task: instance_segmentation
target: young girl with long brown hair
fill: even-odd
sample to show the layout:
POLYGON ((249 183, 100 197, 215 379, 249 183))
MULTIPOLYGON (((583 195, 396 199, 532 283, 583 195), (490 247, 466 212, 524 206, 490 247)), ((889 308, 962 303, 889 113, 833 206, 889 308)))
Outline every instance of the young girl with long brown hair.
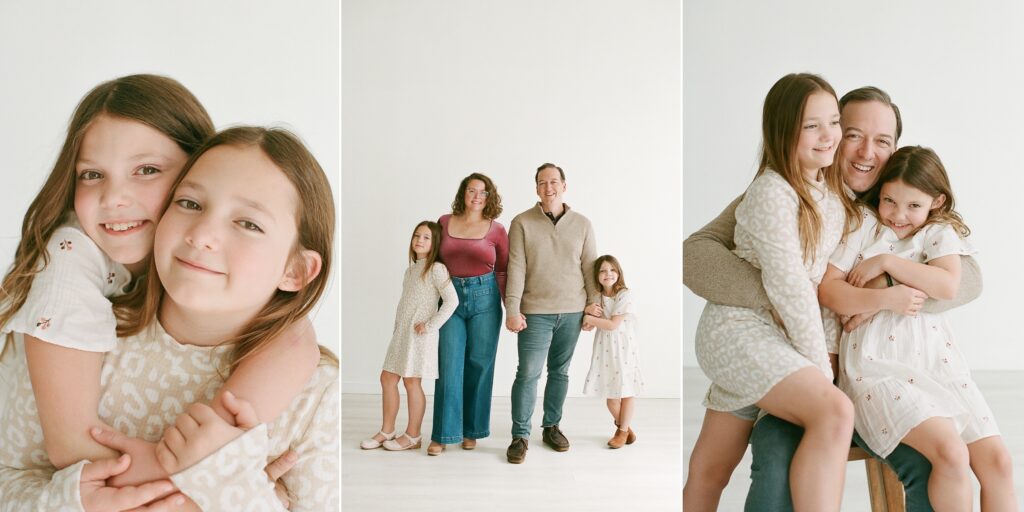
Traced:
POLYGON ((425 410, 425 397, 422 387, 422 378, 438 378, 438 354, 439 330, 459 305, 457 293, 444 264, 439 261, 441 233, 441 225, 431 221, 422 221, 415 227, 410 241, 409 252, 410 265, 404 274, 402 295, 397 308, 392 337, 386 354, 381 376, 383 420, 380 431, 360 444, 361 449, 373 449, 383 446, 389 452, 420 448, 422 443, 420 431, 425 410), (403 381, 407 392, 408 408, 408 423, 404 434, 397 436, 395 426, 400 398, 397 386, 399 379, 403 381))
MULTIPOLYGON (((143 277, 150 259, 157 224, 167 204, 172 185, 180 177, 184 164, 215 131, 206 111, 191 92, 173 79, 154 75, 130 75, 102 83, 85 95, 73 114, 56 164, 25 215, 15 260, 3 281, 0 297, 0 326, 8 335, 5 350, 13 346, 11 334, 24 337, 24 347, 36 396, 48 460, 60 469, 81 460, 110 457, 115 453, 90 439, 89 428, 100 425, 97 414, 102 359, 126 332, 118 323, 110 303, 130 301, 129 295, 141 296, 148 291, 143 277)), ((310 323, 304 319, 279 332, 276 341, 237 360, 239 367, 223 388, 252 403, 261 421, 272 420, 305 385, 319 357, 310 323)), ((128 472, 114 480, 121 485, 167 476, 151 456, 135 461, 128 472)), ((231 419, 218 394, 212 405, 224 418, 231 419)), ((131 308, 119 308, 125 319, 138 314, 131 308)))
MULTIPOLYGON (((312 375, 272 422, 262 422, 252 410, 240 429, 206 406, 230 376, 245 370, 250 354, 260 354, 309 313, 327 287, 335 225, 333 200, 328 180, 316 160, 293 134, 277 129, 241 127, 224 131, 203 145, 187 163, 156 232, 144 291, 118 305, 137 313, 121 321, 122 337, 102 362, 103 381, 99 391, 99 420, 118 429, 92 432, 98 440, 129 455, 133 464, 146 454, 139 443, 156 444, 155 456, 180 492, 161 499, 182 502, 187 497, 203 510, 285 510, 263 470, 268 461, 291 449, 297 456, 294 467, 282 477, 294 510, 337 510, 337 440, 340 429, 337 358, 319 347, 312 375)), ((0 489, 4 507, 13 510, 61 509, 116 510, 137 507, 172 491, 170 483, 161 480, 136 487, 110 488, 104 479, 125 469, 128 458, 83 461, 58 471, 41 456, 42 440, 25 435, 0 444, 0 489)), ((38 429, 27 366, 20 358, 12 364, 18 386, 0 414, 6 437, 38 429)), ((227 395, 224 403, 241 416, 240 402, 227 395)))
POLYGON ((696 332, 697 361, 712 382, 704 403, 707 409, 700 435, 692 453, 684 495, 684 508, 689 511, 714 510, 731 473, 742 456, 759 409, 802 426, 806 431, 791 464, 791 489, 795 510, 834 511, 839 509, 849 442, 852 434, 852 405, 833 384, 828 347, 816 291, 829 257, 847 229, 847 212, 855 212, 851 199, 844 194, 840 172, 832 164, 841 135, 837 99, 832 87, 818 75, 792 74, 777 80, 765 98, 762 121, 762 155, 758 171, 736 211, 735 253, 761 269, 764 286, 775 312, 707 303, 696 332))
POLYGON ((960 282, 961 256, 975 253, 965 239, 970 231, 955 209, 953 193, 944 167, 933 150, 912 145, 894 153, 866 198, 863 225, 833 255, 819 291, 821 303, 842 316, 879 311, 869 323, 843 335, 840 346, 839 385, 854 403, 856 429, 872 451, 885 458, 902 442, 914 448, 932 462, 927 494, 935 510, 971 510, 972 493, 970 474, 972 467, 981 485, 982 510, 1017 511, 1009 452, 1003 442, 993 414, 970 374, 968 366, 943 315, 919 311, 925 297, 948 299, 955 296, 960 282), (883 289, 862 289, 867 282, 884 274, 891 285, 883 289))

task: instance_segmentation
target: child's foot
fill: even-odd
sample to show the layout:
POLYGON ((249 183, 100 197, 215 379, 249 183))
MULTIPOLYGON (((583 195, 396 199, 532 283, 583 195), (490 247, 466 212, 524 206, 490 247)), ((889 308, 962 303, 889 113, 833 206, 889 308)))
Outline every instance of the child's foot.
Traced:
POLYGON ((475 449, 477 443, 476 439, 464 438, 461 445, 464 450, 471 450, 475 449))
POLYGON ((427 451, 428 455, 432 456, 436 456, 441 454, 445 449, 445 445, 434 441, 429 444, 427 451))
MULTIPOLYGON (((631 427, 627 427, 628 431, 628 435, 625 444, 630 445, 635 442, 637 438, 636 434, 632 431, 631 427)), ((619 427, 618 422, 614 422, 615 426, 619 427)))
POLYGON ((626 444, 629 432, 628 429, 624 430, 617 428, 615 433, 613 437, 607 443, 610 448, 615 449, 620 448, 626 444))
POLYGON ((382 444, 385 449, 389 451, 401 451, 411 449, 419 449, 421 446, 421 436, 412 437, 407 433, 403 433, 402 435, 392 440, 385 440, 382 444))
POLYGON ((395 432, 387 433, 380 431, 371 438, 363 441, 360 444, 360 448, 365 450, 374 449, 381 447, 385 441, 393 440, 395 437, 395 432))

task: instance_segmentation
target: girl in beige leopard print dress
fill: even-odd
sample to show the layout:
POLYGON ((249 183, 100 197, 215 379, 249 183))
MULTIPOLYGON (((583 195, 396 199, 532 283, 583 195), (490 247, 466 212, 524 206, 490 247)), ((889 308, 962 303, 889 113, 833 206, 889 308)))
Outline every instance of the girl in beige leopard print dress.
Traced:
POLYGON ((381 376, 383 420, 380 432, 359 444, 362 449, 384 448, 390 452, 421 448, 421 429, 426 403, 422 382, 422 378, 435 379, 438 375, 439 330, 459 306, 458 295, 447 269, 439 260, 441 236, 441 224, 430 221, 422 221, 416 226, 410 241, 409 253, 410 265, 406 270, 403 281, 403 292, 397 308, 392 338, 388 347, 381 376), (398 388, 399 379, 403 381, 407 392, 408 410, 408 423, 404 433, 396 437, 395 427, 400 399, 398 388), (443 303, 438 307, 439 298, 443 303))
POLYGON ((0 511, 46 510, 79 511, 132 509, 147 504, 164 507, 179 501, 182 510, 287 510, 263 468, 288 450, 298 455, 294 467, 280 478, 292 510, 339 510, 337 438, 340 432, 337 358, 324 349, 313 375, 291 403, 274 420, 246 429, 228 423, 208 405, 226 377, 241 369, 241 361, 264 349, 273 338, 310 312, 327 286, 335 224, 330 184, 318 163, 297 138, 284 130, 239 127, 218 134, 200 148, 171 193, 172 200, 157 229, 146 291, 123 306, 136 313, 120 325, 126 334, 103 359, 98 417, 118 431, 92 431, 96 440, 126 454, 117 459, 83 460, 60 470, 47 460, 22 342, 4 354, 3 364, 13 384, 0 415, 0 511), (133 487, 109 487, 106 480, 155 452, 156 462, 172 476, 133 487))
POLYGON ((707 409, 702 429, 692 454, 684 494, 684 508, 689 511, 715 510, 725 483, 742 456, 759 408, 804 427, 805 433, 792 463, 790 481, 795 510, 839 510, 847 454, 852 433, 852 408, 848 399, 832 383, 832 369, 816 290, 830 255, 845 232, 847 211, 853 211, 852 201, 844 194, 839 170, 831 166, 840 137, 838 101, 831 86, 815 74, 790 74, 776 82, 765 99, 762 123, 763 148, 759 171, 736 211, 735 252, 761 270, 764 285, 775 311, 760 311, 708 303, 695 333, 699 365, 713 382, 704 403, 707 409))

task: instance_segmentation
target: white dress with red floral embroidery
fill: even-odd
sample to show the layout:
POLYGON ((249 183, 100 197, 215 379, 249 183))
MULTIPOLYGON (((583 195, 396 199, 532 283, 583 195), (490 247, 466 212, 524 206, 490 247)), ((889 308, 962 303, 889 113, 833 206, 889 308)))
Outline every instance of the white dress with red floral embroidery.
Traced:
MULTIPOLYGON (((882 310, 867 324, 842 337, 840 345, 840 367, 839 386, 852 399, 855 409, 855 428, 871 449, 883 457, 888 456, 911 430, 925 420, 934 417, 951 417, 965 444, 999 433, 993 414, 972 378, 966 361, 959 350, 948 324, 941 314, 920 313, 916 316, 908 316, 882 310)), ((843 272, 848 272, 860 261, 881 254, 891 254, 923 264, 942 256, 975 254, 973 248, 948 224, 929 224, 910 237, 900 240, 891 229, 880 225, 873 214, 865 214, 863 225, 838 247, 830 263, 843 272)))
POLYGON ((131 280, 131 275, 125 267, 109 258, 82 229, 74 215, 70 214, 67 222, 55 231, 45 246, 50 260, 34 278, 25 303, 2 329, 0 333, 16 332, 26 334, 47 342, 73 349, 94 352, 110 352, 116 345, 116 320, 111 307, 110 298, 121 294, 131 280))

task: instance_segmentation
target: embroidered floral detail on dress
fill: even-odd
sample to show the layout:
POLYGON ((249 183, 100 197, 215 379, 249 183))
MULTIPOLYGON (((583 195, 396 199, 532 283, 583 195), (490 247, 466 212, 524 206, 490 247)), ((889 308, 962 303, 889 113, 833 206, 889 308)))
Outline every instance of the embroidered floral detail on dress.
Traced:
POLYGON ((40 327, 41 329, 45 330, 49 328, 51 324, 51 318, 49 318, 41 317, 38 322, 37 321, 36 327, 40 327))
POLYGON ((943 363, 949 363, 949 359, 946 357, 945 357, 942 359, 943 363))
POLYGON ((964 389, 967 389, 968 385, 967 383, 964 383, 960 386, 964 389))
POLYGON ((909 384, 914 384, 915 381, 914 378, 909 378, 908 381, 909 384))
POLYGON ((894 400, 898 401, 901 400, 901 395, 896 395, 895 397, 894 395, 894 400))
POLYGON ((112 284, 113 283, 116 276, 116 274, 112 272, 107 275, 107 282, 108 284, 112 284))
POLYGON ((862 381, 862 377, 860 376, 859 376, 855 379, 857 382, 861 382, 862 381))
POLYGON ((881 431, 882 434, 888 434, 888 429, 886 428, 882 428, 881 431))
POLYGON ((894 335, 891 335, 887 338, 891 341, 895 341, 895 339, 894 335))
POLYGON ((60 241, 59 246, 61 250, 71 251, 73 249, 72 245, 72 241, 65 239, 65 240, 60 241))
POLYGON ((889 250, 890 252, 894 251, 894 247, 891 243, 889 246, 889 250))
POLYGON ((947 349, 948 348, 952 346, 952 343, 947 341, 945 345, 946 345, 947 349))
POLYGON ((869 401, 872 399, 872 396, 869 394, 866 395, 866 400, 869 401))

